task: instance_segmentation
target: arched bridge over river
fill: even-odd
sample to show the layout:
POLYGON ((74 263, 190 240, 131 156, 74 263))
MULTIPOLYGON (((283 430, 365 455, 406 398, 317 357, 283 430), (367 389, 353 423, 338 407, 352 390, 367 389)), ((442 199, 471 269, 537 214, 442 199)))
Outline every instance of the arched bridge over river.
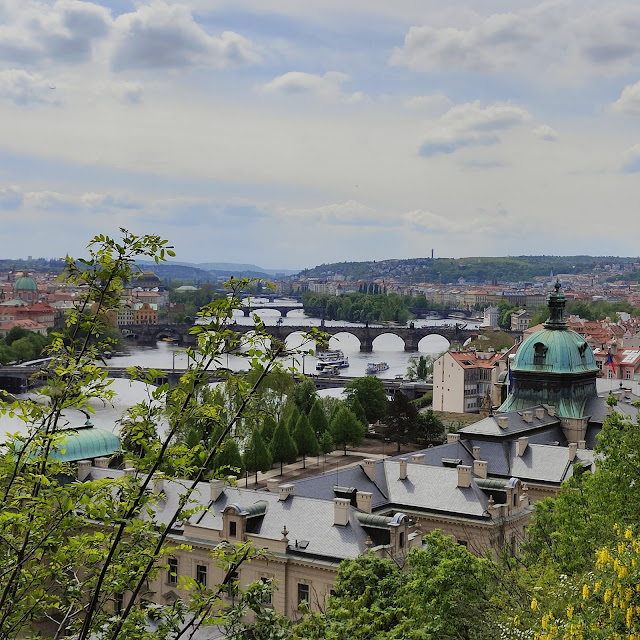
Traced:
MULTIPOLYGON (((401 326, 365 326, 343 325, 324 325, 316 328, 332 336, 339 334, 346 333, 353 335, 360 341, 360 352, 373 352, 373 341, 381 335, 390 334, 396 335, 404 341, 404 350, 410 352, 418 351, 418 346, 421 339, 430 335, 441 335, 450 342, 464 342, 478 331, 465 328, 463 324, 451 324, 416 327, 412 325, 407 327, 401 326)), ((121 328, 123 334, 126 338, 138 341, 143 344, 154 344, 163 338, 167 338, 183 344, 195 344, 195 336, 188 333, 192 325, 169 324, 161 325, 128 325, 121 328)), ((308 332, 312 327, 304 325, 290 325, 278 324, 265 326, 265 331, 270 335, 283 341, 291 334, 308 332)), ((254 326, 236 324, 231 325, 232 330, 242 333, 253 332, 254 326)))

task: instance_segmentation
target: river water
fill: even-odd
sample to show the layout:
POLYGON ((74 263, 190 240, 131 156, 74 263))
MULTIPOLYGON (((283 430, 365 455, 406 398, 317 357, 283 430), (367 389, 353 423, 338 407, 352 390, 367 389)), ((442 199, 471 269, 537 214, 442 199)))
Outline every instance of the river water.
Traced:
MULTIPOLYGON (((372 353, 360 353, 359 340, 354 336, 346 332, 331 338, 329 348, 341 349, 349 359, 349 368, 341 370, 343 375, 356 377, 364 376, 367 364, 371 362, 387 362, 390 368, 378 375, 382 378, 392 378, 406 373, 410 358, 425 355, 435 356, 449 348, 449 342, 439 335, 428 336, 421 340, 418 353, 405 352, 402 339, 392 334, 385 334, 375 339, 372 353)), ((167 342, 159 342, 154 346, 125 345, 125 354, 113 357, 108 363, 118 367, 139 366, 144 368, 181 369, 187 367, 187 356, 183 347, 167 342)), ((111 385, 117 395, 113 405, 96 402, 91 403, 92 409, 91 420, 96 426, 115 432, 119 430, 118 422, 128 407, 148 398, 152 389, 139 382, 132 383, 124 379, 115 379, 111 385)), ((321 319, 306 317, 301 308, 290 312, 282 321, 284 325, 320 327, 321 319)), ((288 366, 295 365, 298 370, 307 374, 316 373, 317 357, 305 356, 283 362, 288 366)), ((24 426, 21 421, 0 415, 0 442, 4 433, 24 431, 24 426)), ((220 364, 236 371, 247 369, 246 359, 235 356, 228 356, 220 364)), ((257 312, 266 325, 275 325, 281 318, 279 311, 272 309, 262 309, 257 312)), ((87 416, 77 411, 70 411, 65 414, 71 427, 83 424, 87 416)), ((416 326, 450 324, 456 320, 414 320, 416 326)), ((302 335, 295 333, 287 338, 287 346, 294 349, 302 343, 302 335)), ((235 319, 238 324, 253 324, 252 320, 237 312, 235 319)), ((326 321, 327 326, 347 325, 359 327, 363 324, 326 321)), ((320 394, 335 395, 336 391, 328 389, 320 394)), ((316 345, 310 344, 305 349, 314 349, 316 345)), ((260 304, 260 299, 253 299, 254 304, 260 304)), ((476 327, 477 323, 471 323, 467 326, 476 327)), ((290 304, 283 300, 280 304, 290 304)))

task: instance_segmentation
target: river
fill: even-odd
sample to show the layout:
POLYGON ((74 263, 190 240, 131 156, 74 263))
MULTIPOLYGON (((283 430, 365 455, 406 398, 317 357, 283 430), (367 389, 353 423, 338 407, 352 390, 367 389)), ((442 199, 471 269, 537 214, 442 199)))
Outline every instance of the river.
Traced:
MULTIPOLYGON (((371 362, 387 362, 390 368, 378 375, 383 378, 392 378, 406 373, 410 358, 421 354, 435 356, 449 348, 449 342, 439 335, 428 336, 421 340, 418 353, 404 352, 404 342, 398 336, 387 334, 380 336, 374 340, 372 353, 360 353, 358 339, 350 334, 344 333, 331 338, 329 347, 342 350, 349 359, 350 368, 341 370, 344 376, 364 376, 367 364, 371 362)), ((140 346, 127 343, 124 355, 113 357, 108 363, 117 367, 140 366, 144 368, 186 368, 187 358, 184 347, 166 342, 159 342, 154 346, 140 346)), ((128 407, 149 398, 151 389, 139 382, 132 383, 123 379, 115 379, 111 385, 117 395, 113 405, 94 401, 89 404, 93 410, 91 421, 98 427, 117 432, 119 428, 118 422, 128 407)), ((286 318, 282 318, 282 324, 298 326, 321 327, 321 318, 306 317, 301 309, 291 311, 286 318)), ((302 372, 308 374, 315 373, 317 360, 314 356, 298 357, 296 363, 289 359, 283 363, 289 366, 294 365, 302 372)), ((0 416, 0 441, 4 433, 24 431, 24 424, 19 419, 0 416)), ((263 309, 256 311, 267 325, 275 325, 281 318, 279 311, 272 309, 263 309)), ((230 355, 221 364, 235 371, 247 368, 246 359, 230 355)), ((87 416, 77 411, 69 411, 65 414, 71 427, 83 424, 87 416)), ((291 349, 299 346, 302 341, 302 334, 291 334, 286 343, 291 349)), ((456 322, 452 320, 415 320, 415 326, 456 322)), ((234 317, 238 324, 254 324, 239 311, 234 317)), ((326 321, 327 326, 341 325, 360 326, 363 324, 326 321)), ((319 393, 323 395, 336 395, 337 391, 329 389, 319 393)), ((260 299, 252 299, 255 304, 261 303, 260 299)), ((468 326, 476 327, 478 323, 468 323, 468 326)), ((285 300, 273 303, 289 304, 285 300)), ((307 347, 312 349, 316 346, 311 344, 307 347)))

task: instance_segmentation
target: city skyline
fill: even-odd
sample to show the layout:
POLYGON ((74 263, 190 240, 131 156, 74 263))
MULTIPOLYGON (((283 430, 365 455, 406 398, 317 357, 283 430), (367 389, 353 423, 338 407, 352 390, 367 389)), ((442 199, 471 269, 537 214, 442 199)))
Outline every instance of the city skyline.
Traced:
POLYGON ((5 257, 80 255, 92 234, 117 234, 119 227, 169 238, 180 262, 251 262, 264 268, 303 269, 323 263, 430 256, 433 247, 436 257, 547 255, 633 256, 637 251, 633 231, 640 186, 640 7, 630 1, 488 2, 453 0, 449 3, 369 0, 308 2, 240 0, 143 1, 7 0, 0 4, 0 205, 5 257))

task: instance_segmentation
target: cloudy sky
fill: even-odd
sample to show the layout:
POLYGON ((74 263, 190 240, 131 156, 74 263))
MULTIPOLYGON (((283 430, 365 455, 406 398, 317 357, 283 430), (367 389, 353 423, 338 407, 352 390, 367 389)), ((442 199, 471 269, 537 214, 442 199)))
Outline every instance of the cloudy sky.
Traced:
POLYGON ((95 1, 0 0, 0 175, 1 257, 79 255, 95 233, 116 234, 119 227, 168 237, 182 261, 251 262, 265 267, 302 268, 325 262, 425 256, 466 256, 544 254, 639 255, 640 149, 640 4, 635 0, 502 1, 498 0, 125 0, 95 1))

